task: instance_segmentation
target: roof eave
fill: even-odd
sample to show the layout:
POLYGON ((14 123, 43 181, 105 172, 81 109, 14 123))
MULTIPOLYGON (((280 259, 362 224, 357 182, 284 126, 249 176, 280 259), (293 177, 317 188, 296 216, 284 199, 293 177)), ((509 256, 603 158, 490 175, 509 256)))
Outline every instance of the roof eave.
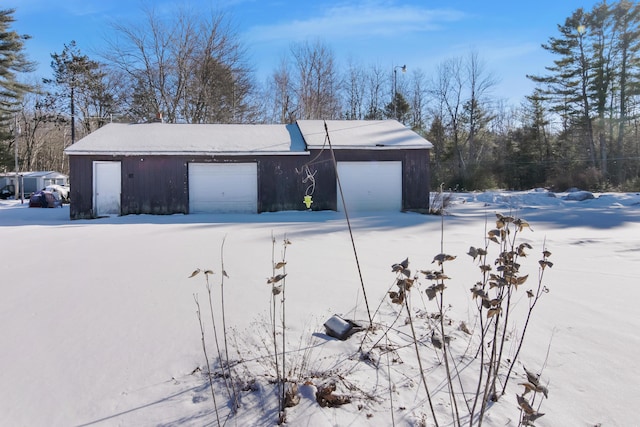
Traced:
POLYGON ((262 156, 275 155, 280 156, 284 155, 288 156, 293 155, 310 155, 309 151, 294 152, 288 151, 239 151, 229 152, 207 151, 129 151, 107 150, 103 151, 93 150, 65 150, 65 154, 69 155, 94 156, 262 156))
MULTIPOLYGON (((400 145, 402 146, 394 145, 383 145, 367 146, 355 145, 351 146, 345 145, 341 145, 337 146, 333 145, 332 148, 335 150, 343 150, 347 149, 354 150, 407 150, 428 149, 432 149, 434 145, 400 145)), ((327 145, 309 145, 306 147, 310 150, 319 150, 323 148, 327 148, 327 145)))

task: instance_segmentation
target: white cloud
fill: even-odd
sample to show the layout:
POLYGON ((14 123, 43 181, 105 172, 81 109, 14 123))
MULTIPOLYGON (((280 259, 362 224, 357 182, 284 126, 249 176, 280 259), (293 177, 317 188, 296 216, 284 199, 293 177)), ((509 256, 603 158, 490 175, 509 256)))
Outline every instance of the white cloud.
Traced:
POLYGON ((271 25, 264 25, 252 27, 246 34, 249 39, 263 42, 270 41, 286 41, 320 37, 326 40, 338 40, 346 38, 354 38, 396 36, 410 33, 432 31, 436 30, 444 24, 460 20, 465 16, 462 12, 449 9, 430 9, 417 6, 408 6, 396 5, 392 3, 370 2, 365 1, 352 4, 343 4, 325 9, 317 16, 271 25))

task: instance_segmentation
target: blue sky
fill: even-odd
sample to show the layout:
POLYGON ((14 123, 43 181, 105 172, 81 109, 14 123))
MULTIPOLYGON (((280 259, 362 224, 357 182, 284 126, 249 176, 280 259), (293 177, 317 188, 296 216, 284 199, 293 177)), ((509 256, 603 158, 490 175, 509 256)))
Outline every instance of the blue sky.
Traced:
MULTIPOLYGON (((349 59, 364 66, 375 64, 392 70, 394 66, 407 64, 408 71, 419 69, 430 75, 438 64, 449 58, 466 56, 472 51, 477 52, 486 69, 500 79, 492 94, 517 104, 534 88, 524 75, 544 73, 544 67, 551 64, 553 58, 539 46, 553 36, 558 36, 557 27, 579 6, 589 10, 598 2, 594 0, 486 0, 344 0, 340 1, 320 0, 307 1, 291 0, 230 0, 224 1, 192 0, 187 4, 208 11, 213 8, 225 11, 232 20, 260 80, 264 80, 287 54, 292 43, 320 39, 332 49, 339 64, 345 68, 349 59)), ((75 40, 81 51, 97 59, 95 52, 100 50, 109 34, 111 22, 135 23, 141 19, 141 2, 133 0, 8 0, 0 8, 16 8, 14 30, 33 36, 26 44, 27 55, 40 64, 37 75, 46 78, 50 73, 51 53, 61 52, 65 43, 75 40)), ((171 10, 177 1, 156 0, 150 3, 160 12, 171 10)))

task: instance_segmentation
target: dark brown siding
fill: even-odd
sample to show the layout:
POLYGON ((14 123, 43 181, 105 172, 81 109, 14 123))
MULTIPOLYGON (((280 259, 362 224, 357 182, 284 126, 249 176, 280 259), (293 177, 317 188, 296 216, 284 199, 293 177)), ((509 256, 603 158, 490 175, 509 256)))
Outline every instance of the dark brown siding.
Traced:
POLYGON ((188 213, 188 203, 187 168, 184 159, 171 156, 155 156, 141 157, 133 156, 122 158, 122 184, 121 211, 122 215, 133 214, 165 214, 188 213))
POLYGON ((430 192, 430 165, 429 161, 430 155, 430 150, 408 150, 404 152, 403 167, 403 210, 427 213, 429 208, 430 192))
MULTIPOLYGON (((289 210, 299 210, 306 209, 303 203, 303 199, 305 194, 305 190, 310 183, 306 184, 302 182, 306 178, 306 174, 302 171, 304 163, 309 160, 307 156, 285 156, 281 157, 273 157, 261 158, 258 162, 258 212, 269 212, 289 210)), ((311 208, 316 208, 316 202, 311 208)))

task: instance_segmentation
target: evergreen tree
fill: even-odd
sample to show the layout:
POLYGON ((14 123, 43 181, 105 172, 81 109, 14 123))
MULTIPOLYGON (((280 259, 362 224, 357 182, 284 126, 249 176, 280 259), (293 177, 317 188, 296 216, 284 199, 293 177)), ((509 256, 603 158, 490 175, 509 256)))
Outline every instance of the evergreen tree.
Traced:
POLYGON ((553 104, 551 111, 557 113, 563 122, 563 130, 559 140, 572 144, 578 142, 577 146, 567 150, 587 159, 581 167, 593 167, 602 181, 623 183, 626 175, 625 159, 631 156, 625 150, 626 125, 630 119, 630 107, 640 92, 640 8, 637 3, 623 0, 617 3, 599 2, 589 12, 578 8, 559 28, 560 36, 551 38, 543 47, 558 57, 552 66, 547 68, 549 74, 545 76, 528 76, 540 85, 542 95, 553 104), (616 158, 609 159, 612 152, 616 158))
POLYGON ((587 13, 580 7, 558 27, 560 37, 551 37, 549 43, 541 45, 542 47, 560 58, 554 60, 554 65, 545 68, 551 73, 546 76, 527 76, 534 81, 542 85, 541 92, 551 100, 554 112, 570 118, 571 124, 581 131, 585 142, 585 149, 588 153, 590 166, 596 166, 596 150, 592 125, 592 107, 593 97, 591 91, 593 80, 593 63, 587 52, 587 30, 586 23, 588 19, 587 13))
POLYGON ((612 7, 617 34, 616 47, 618 62, 617 73, 616 77, 619 89, 619 93, 617 109, 618 115, 618 123, 617 136, 615 144, 615 154, 618 164, 617 179, 618 183, 624 183, 627 175, 624 140, 626 131, 626 125, 630 121, 629 106, 633 98, 640 94, 640 37, 640 7, 639 3, 623 0, 612 7))
POLYGON ((28 60, 24 52, 24 42, 31 37, 24 35, 20 35, 9 28, 14 21, 13 15, 16 9, 0 9, 0 166, 8 164, 10 146, 4 143, 13 139, 10 129, 13 117, 19 106, 24 94, 33 90, 32 86, 19 82, 18 76, 22 73, 27 73, 33 71, 36 64, 28 60))
POLYGON ((51 96, 53 100, 60 100, 64 103, 58 108, 69 113, 71 125, 71 143, 76 142, 76 118, 80 118, 84 134, 88 134, 93 130, 92 123, 96 123, 98 127, 107 123, 114 97, 105 84, 106 73, 101 70, 101 65, 80 52, 74 40, 67 45, 66 43, 62 52, 52 54, 51 66, 53 70, 54 79, 45 79, 45 83, 53 85, 53 92, 51 96))
POLYGON ((385 115, 387 118, 394 119, 404 124, 405 124, 409 118, 411 108, 409 104, 405 98, 400 92, 396 92, 390 103, 385 106, 385 115))

